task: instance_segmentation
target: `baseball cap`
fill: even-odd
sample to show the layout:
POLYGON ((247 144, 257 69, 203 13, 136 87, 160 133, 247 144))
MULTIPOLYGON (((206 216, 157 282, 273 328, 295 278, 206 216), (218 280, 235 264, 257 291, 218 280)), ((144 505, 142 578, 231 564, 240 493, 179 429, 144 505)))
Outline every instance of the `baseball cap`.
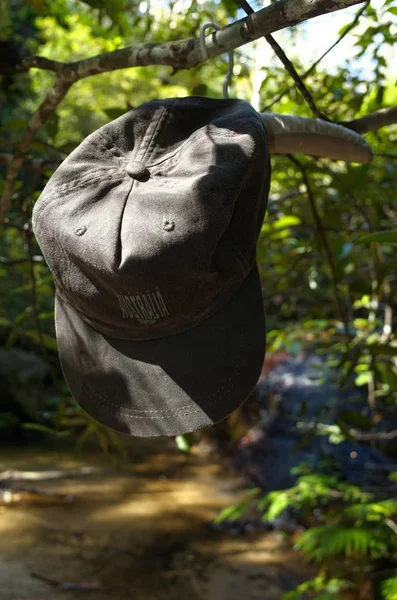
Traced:
POLYGON ((256 244, 266 209, 270 178, 270 165, 266 131, 258 113, 243 100, 191 97, 154 100, 140 105, 88 136, 55 171, 33 209, 33 230, 55 281, 55 323, 60 361, 67 385, 78 404, 95 420, 119 432, 142 437, 179 435, 205 427, 225 418, 249 397, 259 377, 265 353, 265 322, 262 295, 256 259, 256 244))

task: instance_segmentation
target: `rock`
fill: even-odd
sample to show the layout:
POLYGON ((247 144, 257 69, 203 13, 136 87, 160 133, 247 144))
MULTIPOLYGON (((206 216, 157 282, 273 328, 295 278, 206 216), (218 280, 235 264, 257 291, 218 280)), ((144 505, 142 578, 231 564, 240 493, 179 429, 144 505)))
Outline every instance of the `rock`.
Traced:
POLYGON ((40 412, 43 408, 45 403, 44 382, 49 370, 47 363, 41 358, 33 354, 17 348, 13 348, 8 350, 0 349, 0 391, 1 403, 0 412, 15 414, 20 419, 24 420, 37 421, 40 417, 40 412))

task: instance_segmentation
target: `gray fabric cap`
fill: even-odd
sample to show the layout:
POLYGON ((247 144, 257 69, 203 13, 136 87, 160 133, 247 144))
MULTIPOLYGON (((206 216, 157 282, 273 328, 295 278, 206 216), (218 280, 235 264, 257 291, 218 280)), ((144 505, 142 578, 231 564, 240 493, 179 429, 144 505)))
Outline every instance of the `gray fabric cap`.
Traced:
POLYGON ((266 208, 270 179, 269 153, 264 127, 258 113, 245 101, 191 97, 147 102, 94 132, 75 149, 53 175, 33 209, 33 229, 44 256, 54 276, 56 288, 55 320, 60 359, 66 380, 75 399, 92 418, 120 432, 137 436, 177 435, 205 427, 226 417, 250 395, 260 374, 265 350, 265 328, 263 303, 255 257, 257 240, 266 208))

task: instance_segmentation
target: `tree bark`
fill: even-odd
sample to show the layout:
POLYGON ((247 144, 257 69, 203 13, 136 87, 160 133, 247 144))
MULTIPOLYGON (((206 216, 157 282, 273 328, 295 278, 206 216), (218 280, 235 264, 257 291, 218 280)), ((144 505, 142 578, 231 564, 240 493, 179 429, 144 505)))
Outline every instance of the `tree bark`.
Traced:
MULTIPOLYGON (((75 62, 62 63, 41 57, 27 57, 22 64, 27 70, 34 67, 53 71, 71 82, 101 73, 130 67, 156 65, 166 65, 173 67, 174 71, 193 68, 206 60, 201 51, 199 38, 163 43, 145 43, 115 51, 102 54, 75 62)), ((234 22, 206 36, 206 45, 209 59, 242 46, 268 34, 299 23, 317 16, 343 9, 364 2, 364 0, 280 0, 246 17, 234 22)))

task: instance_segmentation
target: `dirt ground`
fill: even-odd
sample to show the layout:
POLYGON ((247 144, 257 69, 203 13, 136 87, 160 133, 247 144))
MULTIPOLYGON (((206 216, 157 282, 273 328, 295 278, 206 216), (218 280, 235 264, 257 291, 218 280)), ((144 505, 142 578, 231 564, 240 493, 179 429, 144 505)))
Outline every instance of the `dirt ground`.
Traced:
POLYGON ((79 459, 74 459, 68 449, 18 448, 0 450, 0 472, 13 469, 13 487, 32 487, 67 495, 64 499, 21 491, 13 497, 14 503, 3 505, 10 495, 3 492, 3 504, 0 509, 0 600, 65 600, 87 597, 91 600, 180 600, 186 597, 191 600, 280 600, 284 592, 294 587, 307 573, 298 555, 294 553, 274 534, 257 534, 250 537, 236 537, 210 530, 207 525, 221 509, 235 502, 241 494, 241 481, 210 455, 198 452, 187 456, 177 451, 172 441, 137 441, 131 451, 131 463, 120 471, 112 469, 99 451, 86 453, 79 459), (24 471, 24 480, 14 471, 24 471))

